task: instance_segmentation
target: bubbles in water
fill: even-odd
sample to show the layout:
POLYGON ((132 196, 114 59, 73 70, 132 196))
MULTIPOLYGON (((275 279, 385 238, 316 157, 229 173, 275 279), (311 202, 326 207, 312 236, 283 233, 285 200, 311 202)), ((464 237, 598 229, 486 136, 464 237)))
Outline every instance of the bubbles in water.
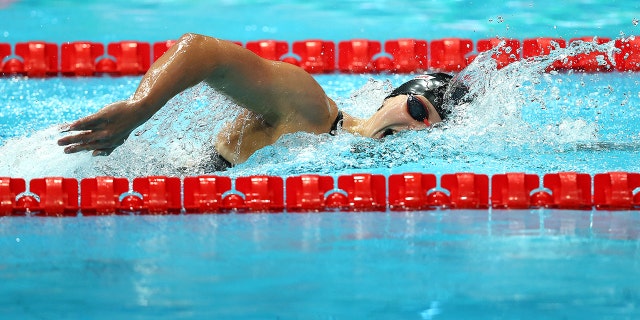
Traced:
POLYGON ((639 22, 640 21, 636 18, 633 18, 632 23, 634 26, 637 26, 639 22))
MULTIPOLYGON (((499 69, 492 56, 498 49, 480 54, 468 68, 456 75, 453 82, 468 87, 467 101, 452 106, 455 111, 449 123, 426 130, 402 132, 379 141, 344 133, 335 136, 300 133, 285 135, 273 145, 259 150, 247 162, 220 174, 234 176, 264 174, 285 176, 305 173, 336 174, 377 170, 384 173, 415 171, 439 173, 459 171, 527 171, 577 168, 574 160, 560 161, 559 153, 613 141, 637 143, 640 135, 628 127, 638 120, 624 111, 638 106, 629 101, 640 97, 635 84, 626 89, 608 85, 607 78, 619 75, 602 74, 591 76, 570 73, 545 72, 553 63, 581 53, 601 52, 598 62, 609 61, 616 49, 612 42, 603 44, 577 42, 566 49, 555 48, 549 56, 524 59, 499 69)), ((88 153, 65 155, 55 141, 62 136, 56 126, 36 132, 31 135, 8 140, 0 149, 0 175, 31 177, 59 175, 73 177, 108 175, 131 177, 150 175, 173 175, 178 176, 203 174, 200 163, 207 160, 214 136, 225 123, 239 113, 240 109, 224 97, 203 85, 194 88, 176 97, 108 157, 93 157, 88 153)), ((370 117, 394 86, 412 77, 381 75, 365 82, 355 76, 320 82, 343 110, 358 117, 370 117)))
MULTIPOLYGON (((602 44, 577 42, 569 48, 553 50, 549 56, 532 58, 518 61, 499 70, 490 55, 498 53, 498 49, 479 55, 472 64, 455 77, 454 81, 469 88, 468 96, 472 102, 453 107, 456 113, 453 123, 447 125, 446 134, 443 138, 468 150, 490 154, 495 149, 502 153, 504 149, 523 148, 536 152, 547 149, 560 150, 567 144, 572 145, 596 142, 598 138, 598 124, 594 121, 581 118, 594 115, 578 114, 574 104, 580 97, 567 98, 573 91, 571 82, 563 80, 568 75, 560 75, 556 72, 548 73, 544 72, 555 62, 580 53, 605 52, 598 61, 605 61, 605 54, 611 61, 614 50, 613 43, 602 44)), ((592 107, 598 103, 588 103, 592 107)))
POLYGON ((348 109, 350 114, 359 117, 369 117, 380 107, 383 100, 393 89, 390 79, 380 80, 369 78, 367 82, 361 87, 356 89, 345 98, 336 98, 336 102, 341 109, 348 109))
POLYGON ((67 155, 57 144, 57 140, 63 136, 58 125, 36 132, 29 136, 10 139, 0 146, 0 176, 18 176, 28 178, 32 177, 53 176, 79 177, 109 175, 130 177, 154 175, 172 175, 176 176, 200 174, 204 173, 199 164, 208 157, 214 135, 225 122, 237 114, 239 108, 222 96, 202 84, 175 97, 150 120, 134 131, 126 142, 107 157, 94 157, 88 152, 67 155))
POLYGON ((423 320, 429 320, 433 319, 442 312, 439 305, 439 302, 435 301, 432 301, 429 308, 421 312, 420 314, 423 320))

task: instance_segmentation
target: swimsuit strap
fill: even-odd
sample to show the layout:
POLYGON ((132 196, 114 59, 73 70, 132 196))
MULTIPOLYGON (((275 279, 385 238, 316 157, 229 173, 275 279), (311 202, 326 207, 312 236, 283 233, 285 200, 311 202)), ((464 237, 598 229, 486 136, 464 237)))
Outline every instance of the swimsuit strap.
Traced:
POLYGON ((335 120, 334 121, 329 132, 329 134, 333 136, 337 135, 339 125, 341 128, 343 120, 343 115, 342 111, 338 111, 338 113, 335 120))

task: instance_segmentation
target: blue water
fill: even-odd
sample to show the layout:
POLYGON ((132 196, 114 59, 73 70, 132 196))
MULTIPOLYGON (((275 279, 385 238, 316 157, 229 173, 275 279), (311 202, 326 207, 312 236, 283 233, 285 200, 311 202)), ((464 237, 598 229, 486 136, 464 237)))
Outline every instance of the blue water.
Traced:
POLYGON ((392 1, 381 0, 319 1, 291 0, 278 1, 244 0, 209 1, 205 0, 121 0, 107 1, 91 0, 23 1, 1 0, 0 5, 0 30, 0 42, 15 42, 42 39, 56 42, 86 40, 108 42, 129 39, 145 41, 158 41, 176 38, 186 32, 196 32, 241 41, 261 39, 297 40, 315 38, 334 40, 361 38, 382 40, 411 37, 426 39, 446 37, 461 37, 475 39, 499 36, 519 39, 531 37, 548 36, 569 38, 594 35, 611 38, 638 33, 639 5, 636 1, 609 0, 537 1, 506 1, 496 0, 474 1, 414 1, 410 0, 392 1))
POLYGON ((171 216, 76 218, 14 218, 1 220, 0 309, 8 319, 86 319, 213 318, 238 319, 634 319, 640 316, 640 279, 639 246, 640 220, 639 212, 521 211, 494 210, 397 213, 171 216))
MULTIPOLYGON (((575 171, 593 174, 611 171, 639 172, 640 124, 638 77, 635 73, 537 75, 529 66, 520 66, 521 73, 540 78, 540 84, 525 83, 519 96, 515 94, 511 84, 523 82, 504 70, 484 77, 493 81, 485 96, 472 104, 458 123, 428 131, 406 132, 381 141, 345 134, 339 136, 300 134, 286 136, 273 146, 259 151, 246 162, 222 174, 234 176, 266 174, 285 176, 313 173, 337 175, 364 171, 385 174, 419 171, 439 174, 468 171, 490 174, 518 171, 540 174, 561 171, 575 171)), ((0 90, 7 93, 6 103, 12 107, 0 110, 0 127, 5 145, 0 147, 0 175, 30 178, 55 175, 80 178, 101 175, 132 177, 159 174, 180 176, 203 174, 198 165, 200 157, 206 157, 212 133, 237 110, 230 102, 208 88, 198 87, 177 97, 109 157, 92 157, 88 154, 65 155, 57 145, 58 125, 94 112, 106 104, 129 96, 137 86, 139 77, 107 78, 56 78, 41 80, 0 79, 0 90)), ((359 116, 367 116, 375 110, 390 87, 410 78, 410 76, 366 75, 325 75, 316 77, 330 96, 337 100, 341 108, 359 116)))
MULTIPOLYGON (((298 319, 636 319, 640 317, 640 215, 638 211, 504 210, 453 210, 416 212, 82 217, 70 218, 1 217, 0 224, 0 313, 3 319, 145 319, 149 318, 298 319)), ((224 175, 237 176, 254 174, 295 175, 305 173, 342 174, 360 171, 387 174, 416 170, 435 174, 469 171, 492 174, 519 170, 539 174, 568 170, 595 173, 617 170, 640 172, 640 76, 635 73, 585 74, 542 72, 545 62, 515 64, 502 70, 492 69, 490 61, 480 60, 467 70, 479 99, 460 109, 452 124, 429 131, 406 132, 380 142, 345 134, 335 137, 302 134, 287 136, 224 175)), ((196 32, 242 41, 269 38, 289 41, 312 38, 339 40, 360 37, 382 40, 404 37, 432 39, 454 36, 466 38, 560 36, 567 38, 588 35, 614 38, 637 34, 638 3, 630 1, 517 2, 491 1, 426 2, 368 1, 222 1, 20 1, 0 0, 0 42, 93 40, 107 42, 130 39, 154 42, 196 32)), ((109 157, 92 158, 88 154, 64 155, 56 144, 58 125, 98 110, 107 103, 130 96, 140 77, 102 78, 0 79, 0 176, 33 177, 60 175, 79 178, 104 174, 131 177, 158 174, 182 176, 201 173, 194 162, 205 153, 211 135, 238 107, 205 87, 197 87, 177 97, 109 157)), ((411 77, 406 75, 333 75, 315 77, 344 110, 363 117, 373 112, 390 88, 411 77)))

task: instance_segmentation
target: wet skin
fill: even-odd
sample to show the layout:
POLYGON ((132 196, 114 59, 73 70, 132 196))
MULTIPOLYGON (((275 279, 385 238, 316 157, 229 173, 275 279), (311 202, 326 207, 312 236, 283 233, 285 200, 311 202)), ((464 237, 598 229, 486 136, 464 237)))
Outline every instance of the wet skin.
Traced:
MULTIPOLYGON (((186 34, 155 62, 143 77, 136 91, 130 99, 109 104, 97 112, 70 124, 63 129, 70 133, 58 141, 66 153, 92 151, 93 155, 108 155, 117 147, 124 143, 133 130, 148 120, 175 95, 197 84, 204 82, 219 92, 226 95, 245 110, 222 129, 214 143, 216 149, 222 156, 233 164, 243 163, 256 151, 277 141, 282 135, 301 131, 318 134, 328 133, 338 114, 338 107, 309 73, 291 64, 263 59, 246 49, 231 42, 195 34, 186 34)), ((406 94, 383 100, 382 107, 369 118, 361 119, 344 113, 343 130, 358 135, 379 139, 399 131, 424 129, 428 125, 412 118, 408 112, 406 94)), ((423 96, 416 96, 427 108, 431 125, 441 121, 433 106, 423 96)))

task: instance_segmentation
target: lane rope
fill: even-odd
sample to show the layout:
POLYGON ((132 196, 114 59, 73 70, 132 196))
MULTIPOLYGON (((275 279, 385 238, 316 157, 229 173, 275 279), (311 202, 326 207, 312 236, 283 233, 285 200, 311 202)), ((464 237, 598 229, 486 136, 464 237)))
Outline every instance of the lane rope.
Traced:
POLYGON ((590 175, 585 173, 567 172, 549 173, 542 176, 517 172, 489 175, 464 172, 440 175, 415 172, 387 175, 365 173, 334 176, 312 174, 286 177, 260 175, 234 178, 212 175, 185 177, 158 176, 140 177, 132 179, 105 176, 79 179, 59 177, 36 178, 29 181, 21 178, 0 177, 0 216, 61 216, 128 214, 169 214, 287 212, 380 211, 401 211, 447 209, 532 209, 539 208, 585 210, 640 210, 640 173, 612 172, 590 175))
MULTIPOLYGON (((329 73, 359 74, 364 73, 412 73, 428 71, 456 72, 465 68, 479 53, 498 48, 493 56, 499 69, 518 60, 549 54, 554 48, 565 48, 578 41, 600 45, 609 43, 612 39, 588 36, 567 40, 560 38, 498 39, 480 39, 474 43, 471 39, 453 38, 437 39, 429 41, 420 39, 400 39, 384 41, 357 39, 336 42, 323 40, 305 40, 290 42, 275 40, 261 40, 235 43, 252 51, 263 58, 283 61, 297 65, 312 74, 329 73)), ((50 77, 57 76, 143 75, 149 68, 152 62, 156 60, 174 44, 175 40, 152 43, 137 41, 124 41, 105 44, 91 41, 78 41, 59 44, 42 41, 19 42, 13 46, 7 43, 0 43, 0 75, 5 76, 50 77)), ((640 72, 640 37, 629 37, 614 40, 615 49, 611 59, 605 52, 595 51, 574 55, 557 62, 548 70, 586 72, 640 72)))

